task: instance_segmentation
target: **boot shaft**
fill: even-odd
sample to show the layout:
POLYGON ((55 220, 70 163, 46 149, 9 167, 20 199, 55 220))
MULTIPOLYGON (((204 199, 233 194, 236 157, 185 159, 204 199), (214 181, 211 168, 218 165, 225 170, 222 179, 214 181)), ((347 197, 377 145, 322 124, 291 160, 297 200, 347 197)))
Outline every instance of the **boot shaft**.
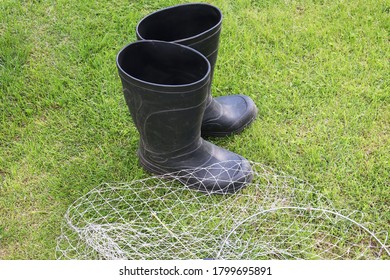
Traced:
POLYGON ((177 151, 189 149, 199 141, 202 120, 206 104, 210 74, 210 65, 206 58, 198 52, 190 48, 176 44, 156 41, 138 41, 127 46, 120 51, 117 57, 117 65, 123 88, 125 99, 133 120, 140 134, 141 142, 141 148, 155 154, 165 154, 177 151))
POLYGON ((136 28, 137 38, 140 40, 158 40, 172 42, 188 46, 200 52, 209 60, 211 67, 211 80, 212 80, 214 68, 217 58, 220 34, 222 22, 222 12, 216 7, 208 4, 200 3, 194 3, 192 4, 185 4, 169 7, 155 12, 147 16, 140 21, 136 28))

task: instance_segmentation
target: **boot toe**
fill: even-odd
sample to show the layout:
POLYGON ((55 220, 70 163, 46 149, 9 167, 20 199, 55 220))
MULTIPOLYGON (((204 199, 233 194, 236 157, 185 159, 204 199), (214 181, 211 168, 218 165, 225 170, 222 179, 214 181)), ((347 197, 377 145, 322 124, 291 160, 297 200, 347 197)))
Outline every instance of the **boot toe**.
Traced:
MULTIPOLYGON (((217 194, 230 194, 235 193, 248 185, 253 179, 253 174, 251 166, 249 162, 240 156, 240 160, 233 161, 229 163, 226 169, 226 173, 223 179, 219 180, 217 186, 209 192, 217 194)), ((219 165, 224 165, 223 163, 219 165)))
POLYGON ((236 160, 229 160, 215 163, 209 166, 194 170, 190 176, 186 176, 187 180, 186 185, 190 188, 209 194, 232 194, 237 192, 248 185, 247 184, 251 182, 253 178, 253 174, 250 162, 240 156, 238 156, 236 160))
POLYGON ((223 96, 214 98, 214 102, 216 102, 220 108, 220 112, 219 116, 204 121, 202 127, 202 136, 227 136, 232 134, 239 133, 246 127, 251 124, 256 117, 258 110, 255 104, 251 98, 247 96, 243 95, 232 95, 228 96, 223 96))
POLYGON ((247 126, 256 118, 257 114, 257 108, 255 104, 251 98, 247 96, 243 95, 234 95, 231 99, 226 106, 231 106, 230 110, 228 111, 231 116, 232 124, 229 129, 232 133, 236 133, 240 132, 247 126), (230 104, 233 103, 233 105, 230 104))

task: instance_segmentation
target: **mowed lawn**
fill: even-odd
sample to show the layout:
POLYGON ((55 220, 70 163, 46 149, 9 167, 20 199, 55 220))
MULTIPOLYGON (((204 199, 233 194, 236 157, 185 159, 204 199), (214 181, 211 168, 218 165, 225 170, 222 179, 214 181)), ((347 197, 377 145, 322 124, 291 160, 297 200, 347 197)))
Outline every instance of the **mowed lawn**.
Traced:
MULTIPOLYGON (((308 181, 320 192, 332 200, 336 208, 363 212, 363 220, 370 229, 385 236, 390 230, 390 2, 386 0, 239 0, 206 1, 219 7, 224 15, 219 54, 213 84, 213 95, 218 96, 234 93, 243 93, 250 96, 260 109, 258 119, 240 135, 210 141, 250 159, 308 181)), ((142 17, 158 9, 181 3, 173 0, 151 1, 83 1, 69 0, 47 1, 22 1, 2 0, 0 8, 0 259, 55 259, 56 238, 60 235, 60 225, 67 207, 76 199, 103 182, 126 182, 150 176, 138 164, 136 153, 139 135, 128 113, 115 63, 116 54, 125 45, 135 40, 135 26, 142 17)))

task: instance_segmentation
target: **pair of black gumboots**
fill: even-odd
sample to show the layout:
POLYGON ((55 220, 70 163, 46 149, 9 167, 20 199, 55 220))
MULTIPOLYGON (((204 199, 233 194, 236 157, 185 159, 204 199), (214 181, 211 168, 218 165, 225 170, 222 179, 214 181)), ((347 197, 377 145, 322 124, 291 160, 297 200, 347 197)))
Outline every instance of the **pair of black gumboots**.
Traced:
POLYGON ((140 163, 145 169, 155 174, 165 174, 175 172, 187 186, 203 192, 224 194, 236 192, 253 179, 250 163, 241 156, 206 141, 201 137, 214 136, 223 136, 240 132, 256 118, 257 110, 253 101, 245 95, 233 95, 213 98, 210 91, 214 67, 216 62, 222 21, 221 11, 213 5, 196 3, 174 6, 152 13, 141 20, 136 29, 138 41, 125 46, 117 55, 117 65, 122 82, 125 99, 133 120, 140 134, 140 140, 138 152, 140 163))

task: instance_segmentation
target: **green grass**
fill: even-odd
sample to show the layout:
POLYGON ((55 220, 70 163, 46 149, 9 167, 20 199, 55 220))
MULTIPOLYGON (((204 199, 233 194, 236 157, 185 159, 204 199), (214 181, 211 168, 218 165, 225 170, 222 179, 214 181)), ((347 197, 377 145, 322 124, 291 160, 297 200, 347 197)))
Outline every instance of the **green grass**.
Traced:
MULTIPOLYGON (((223 139, 210 139, 215 143, 251 159, 311 182, 321 192, 330 198, 339 210, 343 208, 362 211, 373 230, 389 232, 390 215, 390 70, 389 64, 390 4, 388 0, 297 0, 227 1, 207 1, 219 7, 224 15, 219 54, 213 85, 213 94, 217 96, 232 93, 243 93, 251 96, 259 108, 259 119, 241 134, 223 139)), ((4 0, 0 9, 0 259, 55 259, 56 238, 60 233, 60 224, 67 207, 78 197, 102 182, 128 181, 149 176, 138 166, 136 154, 138 135, 127 110, 115 64, 116 53, 126 44, 135 40, 135 27, 139 19, 157 9, 180 3, 172 0, 156 1, 20 1, 4 0)))

